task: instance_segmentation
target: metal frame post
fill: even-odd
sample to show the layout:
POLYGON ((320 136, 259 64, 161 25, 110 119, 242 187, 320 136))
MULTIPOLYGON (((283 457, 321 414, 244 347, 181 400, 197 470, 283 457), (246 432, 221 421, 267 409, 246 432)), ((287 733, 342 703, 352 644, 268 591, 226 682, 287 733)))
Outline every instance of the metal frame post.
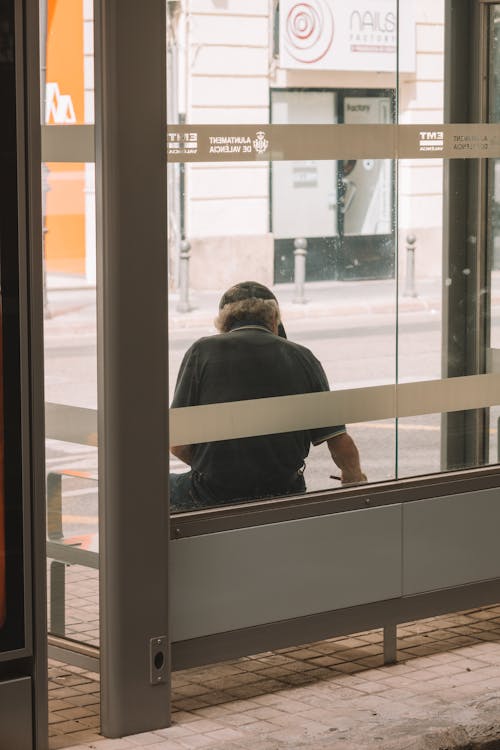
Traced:
POLYGON ((0 746, 46 750, 48 743, 47 641, 46 594, 43 365, 43 316, 41 255, 40 110, 39 4, 22 0, 10 0, 2 3, 0 23, 4 40, 1 85, 4 111, 0 128, 1 140, 2 197, 0 211, 2 371, 1 375, 5 439, 2 443, 5 499, 6 557, 12 577, 7 589, 7 619, 1 635, 7 637, 6 647, 0 654, 0 746))
MULTIPOLYGON (((444 164, 443 249, 443 303, 442 376, 449 378, 485 372, 486 337, 485 314, 485 295, 480 292, 486 285, 486 243, 483 225, 487 198, 485 160, 447 159, 444 164)), ((444 118, 446 123, 478 123, 484 121, 485 51, 482 39, 485 7, 480 3, 464 3, 459 0, 445 0, 445 63, 444 118)), ((487 409, 442 414, 442 469, 446 470, 479 465, 483 463, 488 450, 487 409)))
POLYGON ((169 526, 168 487, 167 274, 167 173, 165 159, 166 123, 166 10, 164 0, 139 3, 135 0, 97 0, 95 11, 97 260, 98 332, 100 582, 101 684, 101 726, 104 736, 117 737, 168 726, 170 719, 170 687, 167 601, 169 526), (154 670, 161 661, 162 671, 154 670))

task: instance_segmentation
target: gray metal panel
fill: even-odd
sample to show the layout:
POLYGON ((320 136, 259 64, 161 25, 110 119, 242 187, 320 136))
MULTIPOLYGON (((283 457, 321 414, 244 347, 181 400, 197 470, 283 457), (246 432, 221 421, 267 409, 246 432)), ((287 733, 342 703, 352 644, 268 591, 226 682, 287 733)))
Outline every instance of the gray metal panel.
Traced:
POLYGON ((388 507, 349 512, 225 532, 173 541, 171 545, 171 587, 172 639, 176 641, 278 621, 400 596, 401 592, 401 504, 388 507))
POLYGON ((371 630, 397 623, 402 623, 472 608, 483 607, 500 601, 500 579, 428 593, 391 599, 304 617, 182 641, 172 643, 172 656, 173 668, 177 670, 186 669, 225 660, 306 643, 310 643, 328 638, 371 630))
POLYGON ((500 547, 498 541, 498 531, 500 527, 500 487, 476 492, 470 492, 444 498, 423 500, 406 504, 403 509, 403 594, 408 595, 500 577, 500 547))
POLYGON ((0 683, 0 748, 7 750, 33 750, 33 730, 31 677, 23 678, 0 683))

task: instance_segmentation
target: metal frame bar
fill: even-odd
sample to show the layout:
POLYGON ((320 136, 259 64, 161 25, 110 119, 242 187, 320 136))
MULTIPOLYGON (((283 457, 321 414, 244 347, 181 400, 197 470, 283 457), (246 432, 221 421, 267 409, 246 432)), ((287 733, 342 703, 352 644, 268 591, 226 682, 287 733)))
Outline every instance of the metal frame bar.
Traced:
MULTIPOLYGON (((0 654, 0 665, 20 677, 16 682, 25 686, 24 695, 18 697, 17 735, 21 748, 30 734, 32 746, 44 750, 48 747, 47 654, 45 527, 44 427, 43 394, 43 320, 40 164, 40 93, 38 4, 21 0, 12 0, 6 7, 14 13, 15 55, 15 86, 10 87, 6 105, 10 110, 11 119, 7 118, 9 136, 3 146, 9 157, 2 162, 6 170, 8 200, 4 200, 4 208, 12 213, 2 250, 2 274, 3 324, 10 337, 2 343, 11 361, 9 378, 4 380, 5 388, 2 396, 11 409, 5 416, 11 448, 8 460, 10 502, 22 501, 24 579, 17 582, 16 598, 24 602, 24 648, 0 654), (9 158, 15 147, 16 159, 9 158), (15 141, 9 137, 15 133, 15 141)), ((9 699, 9 686, 6 682, 3 699, 9 699)), ((10 745, 8 726, 2 738, 10 745)), ((16 559, 14 567, 22 561, 16 559)))
MULTIPOLYGON (((164 0, 139 3, 135 0, 97 0, 95 8, 96 118, 96 160, 98 307, 99 494, 101 661, 101 728, 106 737, 117 737, 168 726, 170 719, 170 687, 168 679, 153 682, 151 638, 168 637, 168 483, 167 288, 167 239, 165 145, 166 119, 166 12, 164 0), (132 553, 138 539, 144 540, 140 557, 132 553)), ((168 651, 163 657, 168 665, 168 651)))
MULTIPOLYGON (((26 137, 24 157, 26 161, 27 227, 27 242, 26 277, 19 289, 25 289, 28 336, 25 365, 29 382, 29 396, 26 392, 26 432, 29 436, 29 448, 24 459, 29 468, 29 487, 31 502, 32 534, 33 635, 34 717, 34 740, 37 750, 45 750, 48 746, 48 675, 47 652, 47 597, 45 531, 45 462, 43 314, 44 304, 42 237, 41 177, 40 173, 41 153, 40 120, 40 60, 39 11, 38 4, 23 0, 24 22, 25 119, 26 137)), ((25 304, 21 296, 21 308, 25 304)))
MULTIPOLYGON (((389 664, 397 661, 397 624, 472 608, 491 605, 500 601, 500 579, 455 588, 380 602, 260 626, 186 641, 172 643, 172 670, 177 671, 262 652, 375 629, 383 628, 383 643, 384 663, 389 664)), ((99 649, 49 634, 49 657, 99 673, 99 649)))
POLYGON ((172 643, 172 665, 174 670, 186 669, 257 653, 380 628, 387 628, 384 638, 385 658, 395 656, 394 639, 396 624, 440 615, 460 610, 494 604, 500 601, 500 578, 489 581, 445 590, 373 603, 264 625, 172 643))
POLYGON ((50 634, 48 637, 48 656, 53 659, 85 669, 92 672, 98 673, 100 669, 99 649, 95 647, 73 641, 67 638, 63 638, 50 634))
POLYGON ((465 492, 494 488, 500 486, 500 467, 491 467, 399 480, 336 490, 312 493, 276 499, 176 514, 172 516, 171 538, 178 539, 298 519, 377 507, 426 499, 446 497, 465 492))
MULTIPOLYGON (((455 377, 468 373, 464 334, 468 314, 460 302, 466 293, 466 278, 461 272, 467 265, 467 188, 470 170, 473 164, 462 160, 453 160, 444 163, 443 248, 443 278, 450 278, 452 283, 443 289, 442 377, 455 377)), ((445 4, 445 65, 444 118, 447 123, 470 122, 470 110, 468 96, 472 79, 469 54, 470 12, 472 5, 463 3, 458 0, 447 0, 445 4)), ((442 415, 442 466, 445 470, 456 465, 466 465, 466 448, 460 439, 455 439, 454 434, 465 434, 467 416, 466 412, 442 415)))

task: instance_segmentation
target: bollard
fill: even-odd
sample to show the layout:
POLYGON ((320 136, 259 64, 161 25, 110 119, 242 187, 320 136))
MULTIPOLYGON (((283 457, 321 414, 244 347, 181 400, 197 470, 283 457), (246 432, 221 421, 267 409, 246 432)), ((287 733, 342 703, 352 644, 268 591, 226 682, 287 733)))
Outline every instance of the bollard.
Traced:
POLYGON ((415 285, 415 256, 416 236, 411 234, 406 237, 406 271, 405 286, 403 296, 408 297, 416 297, 418 296, 415 285))
POLYGON ((180 241, 179 272, 179 300, 176 308, 178 312, 186 313, 192 310, 189 300, 189 268, 190 250, 191 246, 189 241, 185 239, 180 241))
POLYGON ((307 246, 307 240, 304 238, 296 238, 294 241, 294 271, 295 293, 292 302, 296 304, 305 304, 307 301, 304 296, 305 286, 306 266, 307 246))

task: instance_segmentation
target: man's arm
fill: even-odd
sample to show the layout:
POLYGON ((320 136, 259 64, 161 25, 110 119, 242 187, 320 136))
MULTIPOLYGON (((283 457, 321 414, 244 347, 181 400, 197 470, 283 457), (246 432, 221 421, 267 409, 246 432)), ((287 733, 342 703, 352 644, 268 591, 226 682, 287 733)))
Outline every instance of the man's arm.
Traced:
POLYGON ((359 452, 352 438, 346 433, 341 433, 327 440, 328 447, 333 460, 341 471, 342 484, 356 483, 367 481, 367 476, 361 471, 359 452))
POLYGON ((192 445, 183 445, 179 446, 171 446, 170 450, 173 455, 185 463, 190 466, 192 461, 192 445))

